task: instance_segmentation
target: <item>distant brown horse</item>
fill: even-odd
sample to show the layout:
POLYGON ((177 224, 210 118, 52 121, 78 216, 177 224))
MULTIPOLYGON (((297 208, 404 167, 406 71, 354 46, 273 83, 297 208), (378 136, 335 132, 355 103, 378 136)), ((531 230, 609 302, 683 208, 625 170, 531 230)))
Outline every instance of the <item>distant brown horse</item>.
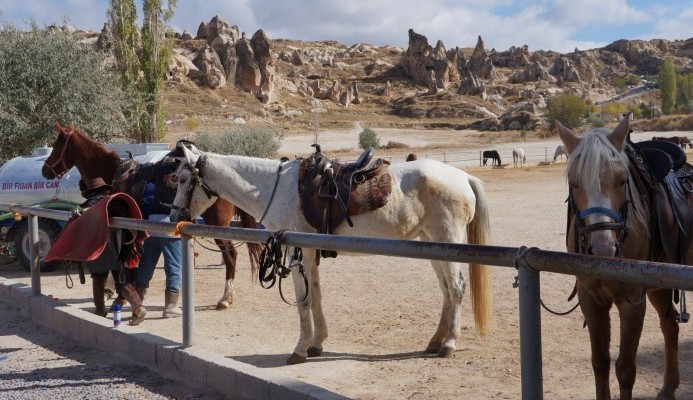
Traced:
MULTIPOLYGON (((115 174, 122 162, 117 154, 69 125, 65 128, 56 123, 58 135, 52 146, 53 150, 42 166, 42 174, 47 179, 59 178, 71 168, 76 166, 84 180, 93 179, 100 177, 108 184, 112 184, 115 174)), ((218 199, 213 206, 206 210, 202 215, 206 224, 218 226, 229 226, 234 215, 239 216, 243 227, 250 228, 258 227, 255 218, 236 207, 231 203, 223 199, 218 199)), ((233 302, 236 267, 238 252, 230 240, 214 239, 221 252, 226 269, 226 278, 224 294, 215 307, 219 310, 226 309, 233 302)), ((257 262, 261 248, 258 243, 247 243, 251 264, 252 276, 256 276, 257 262)), ((135 197, 139 197, 137 193, 128 193, 135 197)))
POLYGON ((673 136, 671 137, 653 137, 652 140, 663 140, 672 142, 678 145, 682 148, 685 149, 687 145, 688 146, 692 148, 693 148, 693 146, 690 141, 688 137, 678 136, 673 136))
MULTIPOLYGON (((628 259, 679 262, 676 257, 693 260, 692 247, 667 251, 660 232, 666 230, 669 235, 679 235, 674 244, 681 239, 665 188, 652 189, 647 175, 642 172, 647 166, 637 147, 627 141, 629 120, 625 118, 613 131, 603 128, 597 128, 579 136, 558 123, 558 132, 570 155, 565 169, 569 185, 567 247, 570 252, 609 257, 623 257, 628 259), (651 197, 661 195, 665 197, 656 210, 651 208, 651 197), (659 217, 659 232, 655 222, 659 217)), ((620 341, 618 358, 615 364, 621 399, 631 399, 636 375, 636 355, 643 327, 647 297, 659 315, 659 324, 664 340, 664 371, 663 384, 656 399, 673 399, 679 385, 678 314, 672 301, 673 290, 654 286, 642 286, 611 280, 596 279, 577 276, 576 289, 591 341, 591 357, 596 389, 596 398, 600 400, 612 400, 609 384, 610 356, 609 352, 611 332, 610 310, 613 305, 617 307, 620 320, 620 341)))

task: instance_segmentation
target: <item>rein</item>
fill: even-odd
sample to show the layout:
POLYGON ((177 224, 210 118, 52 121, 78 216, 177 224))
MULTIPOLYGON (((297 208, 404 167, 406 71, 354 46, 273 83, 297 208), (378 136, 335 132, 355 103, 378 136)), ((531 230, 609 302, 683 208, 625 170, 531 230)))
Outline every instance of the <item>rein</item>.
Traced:
POLYGON ((67 150, 69 141, 71 137, 74 132, 74 128, 68 132, 67 137, 64 144, 59 157, 54 163, 50 164, 46 163, 45 165, 49 167, 51 171, 58 179, 62 179, 64 175, 70 168, 66 165, 65 160, 65 154, 67 150), (62 164, 63 172, 59 173, 55 171, 54 167, 56 167, 59 163, 62 164))

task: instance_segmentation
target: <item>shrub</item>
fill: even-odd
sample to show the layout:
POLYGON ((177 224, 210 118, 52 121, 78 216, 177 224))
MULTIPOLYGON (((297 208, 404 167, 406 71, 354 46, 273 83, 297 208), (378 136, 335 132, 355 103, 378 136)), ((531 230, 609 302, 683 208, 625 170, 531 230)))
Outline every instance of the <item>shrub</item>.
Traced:
POLYGON ((385 145, 380 147, 380 148, 385 149, 405 149, 411 147, 406 144, 401 142, 391 141, 387 141, 389 142, 385 145))
POLYGON ((124 136, 128 130, 123 110, 127 101, 117 84, 117 78, 114 72, 105 67, 105 58, 91 47, 78 43, 77 38, 68 33, 42 31, 34 25, 29 32, 21 31, 11 25, 0 23, 0 140, 4 143, 0 150, 0 159, 5 160, 16 156, 29 154, 32 148, 51 144, 57 134, 54 127, 56 122, 63 124, 71 123, 80 130, 101 141, 108 142, 113 140, 114 136, 124 136))
POLYGON ((548 98, 547 104, 549 124, 552 129, 555 127, 555 122, 558 121, 569 129, 574 129, 582 125, 583 121, 587 114, 589 108, 585 101, 576 94, 571 92, 564 92, 548 98))
POLYGON ((283 135, 274 128, 270 126, 263 125, 255 126, 245 125, 241 127, 235 127, 221 134, 201 133, 195 136, 195 141, 196 145, 200 150, 222 154, 247 156, 265 158, 275 158, 281 142, 283 135))
POLYGON ((602 120, 601 116, 600 116, 596 114, 590 114, 587 120, 588 124, 594 128, 600 127, 604 127, 605 125, 604 121, 602 120))
POLYGON ((367 149, 370 147, 376 149, 380 147, 380 140, 377 134, 370 128, 365 128, 359 135, 359 145, 361 149, 367 149))
POLYGON ((190 117, 191 118, 186 118, 184 121, 184 125, 187 131, 194 131, 199 127, 200 123, 196 118, 190 117))

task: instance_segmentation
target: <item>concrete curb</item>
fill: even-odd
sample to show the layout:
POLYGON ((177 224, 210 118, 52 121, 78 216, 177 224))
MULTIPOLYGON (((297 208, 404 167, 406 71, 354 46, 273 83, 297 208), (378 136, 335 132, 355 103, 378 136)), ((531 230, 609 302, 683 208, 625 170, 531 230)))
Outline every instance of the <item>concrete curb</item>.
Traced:
POLYGON ((44 295, 33 296, 30 287, 12 280, 0 278, 0 301, 7 301, 19 308, 21 313, 30 317, 33 321, 62 335, 77 340, 84 345, 110 350, 159 372, 186 380, 190 380, 202 386, 216 390, 230 399, 267 400, 342 400, 349 398, 313 385, 287 377, 274 371, 259 368, 192 347, 186 349, 180 344, 147 332, 141 327, 124 325, 117 329, 113 329, 112 323, 108 320, 44 295))

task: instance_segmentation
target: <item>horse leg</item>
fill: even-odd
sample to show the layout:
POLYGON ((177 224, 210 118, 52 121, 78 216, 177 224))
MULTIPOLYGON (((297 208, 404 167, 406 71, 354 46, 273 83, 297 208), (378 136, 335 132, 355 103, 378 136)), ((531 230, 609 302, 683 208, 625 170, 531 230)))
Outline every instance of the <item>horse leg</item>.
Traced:
POLYGON ((221 251, 222 257, 226 270, 224 294, 218 302, 216 306, 216 310, 220 310, 227 309, 234 300, 234 293, 235 289, 234 284, 238 252, 231 241, 219 239, 215 239, 215 242, 221 251))
POLYGON ((308 283, 307 288, 303 277, 297 270, 292 271, 292 279, 294 286, 297 305, 299 316, 300 334, 298 342, 293 353, 287 360, 287 364, 297 364, 305 362, 308 356, 307 350, 313 339, 313 326, 311 318, 311 314, 313 295, 313 290, 307 290, 312 287, 312 279, 317 268, 315 256, 315 249, 309 249, 303 248, 303 259, 305 267, 305 272, 308 283))
MULTIPOLYGON (((437 329, 426 348, 425 352, 430 354, 443 352, 443 344, 449 330, 449 324, 451 320, 452 304, 449 293, 448 283, 442 269, 444 267, 440 264, 446 264, 438 261, 431 261, 434 270, 436 274, 441 291, 443 294, 443 304, 439 323, 437 329)), ((449 353, 448 355, 453 353, 446 350, 445 353, 449 353)))
POLYGON ((435 261, 434 269, 440 271, 444 281, 439 282, 443 292, 444 302, 441 318, 438 329, 434 338, 441 333, 445 336, 441 347, 438 351, 438 355, 445 358, 453 355, 456 349, 456 341, 460 333, 462 302, 465 293, 466 283, 462 271, 462 263, 435 261))
MULTIPOLYGON (((609 384, 610 356, 609 354, 610 334, 610 321, 609 310, 611 307, 611 302, 599 304, 588 292, 581 301, 580 306, 584 317, 588 327, 591 345, 591 358, 594 376, 595 376, 596 396, 596 400, 611 400, 609 384)), ((578 294, 583 290, 582 285, 578 285, 578 294)))
POLYGON ((322 297, 320 283, 319 268, 315 267, 313 270, 310 281, 311 303, 311 310, 314 330, 312 343, 307 352, 309 357, 316 357, 321 355, 323 348, 322 344, 327 339, 328 335, 327 326, 322 307, 322 297))
POLYGON ((669 288, 668 289, 652 290, 648 292, 648 297, 659 315, 660 323, 660 328, 664 337, 665 353, 665 358, 664 362, 665 366, 663 385, 657 396, 657 400, 671 399, 675 398, 674 394, 679 385, 680 380, 679 373, 679 352, 678 348, 679 326, 676 320, 678 313, 672 303, 672 292, 669 288))
POLYGON ((646 308, 646 302, 644 300, 639 304, 620 303, 618 306, 620 321, 620 349, 618 358, 615 365, 617 379, 619 383, 620 400, 628 400, 632 399, 632 392, 636 377, 636 359, 639 342, 641 336, 646 308))

